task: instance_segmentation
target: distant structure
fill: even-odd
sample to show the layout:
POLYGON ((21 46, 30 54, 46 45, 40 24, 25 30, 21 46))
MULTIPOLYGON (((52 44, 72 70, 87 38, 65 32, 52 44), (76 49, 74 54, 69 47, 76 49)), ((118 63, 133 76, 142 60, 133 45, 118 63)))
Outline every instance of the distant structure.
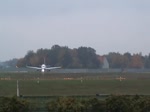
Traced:
POLYGON ((109 63, 106 57, 104 56, 99 56, 99 60, 102 64, 102 68, 105 69, 109 69, 109 63))

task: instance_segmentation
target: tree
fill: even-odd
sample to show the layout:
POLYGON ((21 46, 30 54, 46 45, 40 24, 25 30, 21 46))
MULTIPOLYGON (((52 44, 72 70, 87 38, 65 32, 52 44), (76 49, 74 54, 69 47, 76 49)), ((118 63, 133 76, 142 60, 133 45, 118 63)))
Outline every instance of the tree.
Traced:
POLYGON ((120 53, 119 53, 111 52, 113 53, 109 53, 107 57, 108 58, 108 62, 109 62, 111 68, 122 68, 123 64, 123 59, 120 53))
POLYGON ((50 101, 52 102, 48 103, 48 107, 47 107, 49 112, 83 112, 81 111, 82 109, 81 110, 82 107, 78 101, 74 98, 69 97, 67 98, 63 97, 65 98, 60 98, 55 101, 50 101))
POLYGON ((133 68, 142 68, 144 65, 142 58, 142 56, 138 54, 134 54, 131 58, 131 60, 130 67, 133 68))
POLYGON ((71 56, 68 48, 65 48, 60 51, 62 51, 60 55, 59 54, 60 57, 58 58, 59 62, 63 65, 62 66, 66 68, 67 66, 67 68, 71 67, 72 59, 72 57, 71 56))
POLYGON ((80 62, 82 66, 82 68, 99 68, 100 64, 100 63, 97 57, 96 52, 94 49, 89 47, 90 48, 84 47, 80 47, 77 49, 78 55, 78 57, 80 62))
POLYGON ((24 67, 26 65, 26 61, 25 58, 20 58, 17 62, 16 66, 19 67, 24 67))
POLYGON ((146 68, 150 68, 150 53, 149 55, 144 57, 144 67, 146 68))
POLYGON ((2 98, 2 99, 0 103, 0 108, 2 112, 25 112, 29 111, 29 103, 27 101, 23 100, 20 100, 16 98, 18 97, 7 98, 9 97, 6 97, 2 98))
POLYGON ((97 98, 93 98, 89 100, 90 108, 90 112, 106 112, 106 102, 104 101, 98 100, 97 98))
POLYGON ((82 63, 81 65, 80 61, 78 57, 78 53, 77 49, 73 49, 71 50, 70 51, 70 55, 72 59, 71 68, 81 68, 82 67, 82 63))
POLYGON ((128 97, 124 96, 113 96, 109 97, 107 100, 106 98, 106 102, 107 110, 111 112, 134 112, 132 110, 131 103, 130 99, 128 97))
POLYGON ((31 65, 30 60, 35 54, 34 51, 30 50, 31 51, 28 51, 24 58, 26 62, 26 65, 31 65))

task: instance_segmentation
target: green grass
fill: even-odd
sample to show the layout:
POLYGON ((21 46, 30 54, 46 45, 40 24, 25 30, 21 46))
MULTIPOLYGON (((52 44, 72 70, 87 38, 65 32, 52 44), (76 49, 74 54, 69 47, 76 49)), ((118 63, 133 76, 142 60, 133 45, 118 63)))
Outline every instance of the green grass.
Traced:
MULTIPOLYGON (((121 82, 117 80, 83 80, 82 84, 80 81, 81 80, 40 80, 39 84, 38 82, 37 84, 37 80, 20 80, 19 83, 20 93, 21 95, 30 96, 62 96, 81 95, 95 95, 96 93, 103 94, 144 94, 149 95, 150 93, 150 88, 149 90, 150 84, 150 80, 143 80, 145 81, 139 80, 126 80, 121 82)), ((10 80, 12 81, 0 81, 0 95, 3 96, 7 96, 16 95, 16 81, 14 80, 10 80)))
POLYGON ((150 84, 150 74, 121 74, 121 76, 126 78, 127 79, 122 81, 116 80, 116 77, 120 77, 120 74, 110 73, 109 75, 108 73, 102 74, 104 73, 98 74, 46 74, 42 75, 39 73, 0 73, 0 79, 1 77, 0 84, 0 96, 11 96, 16 95, 16 86, 17 80, 19 80, 19 84, 20 94, 26 96, 71 96, 73 95, 78 96, 94 95, 98 93, 101 94, 135 94, 150 95, 150 88, 149 90, 150 84), (74 78, 71 80, 64 80, 65 77, 74 78), (81 76, 83 80, 81 83, 81 76), (37 82, 38 80, 39 78, 39 83, 37 82))
POLYGON ((0 83, 0 96, 9 96, 16 95, 16 81, 12 80, 14 81, 5 81, 1 80, 0 83))

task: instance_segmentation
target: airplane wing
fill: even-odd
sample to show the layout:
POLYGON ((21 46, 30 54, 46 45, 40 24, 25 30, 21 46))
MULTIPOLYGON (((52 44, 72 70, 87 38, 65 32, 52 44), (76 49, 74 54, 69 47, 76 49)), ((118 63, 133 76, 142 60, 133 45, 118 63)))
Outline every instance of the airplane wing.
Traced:
POLYGON ((41 70, 41 67, 36 67, 30 66, 26 66, 27 68, 38 69, 36 70, 41 70))
POLYGON ((44 69, 49 70, 61 68, 62 67, 51 67, 47 68, 44 69))

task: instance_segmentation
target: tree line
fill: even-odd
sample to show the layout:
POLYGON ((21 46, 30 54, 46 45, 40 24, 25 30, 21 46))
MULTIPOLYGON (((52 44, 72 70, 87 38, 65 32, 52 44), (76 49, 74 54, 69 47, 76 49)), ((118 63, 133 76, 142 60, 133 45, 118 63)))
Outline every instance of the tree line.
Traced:
POLYGON ((19 67, 23 67, 27 65, 37 66, 43 64, 45 58, 46 65, 57 66, 62 66, 64 68, 100 68, 101 65, 99 60, 98 60, 96 52, 93 48, 87 47, 80 47, 77 49, 71 49, 65 46, 62 47, 58 45, 55 45, 50 48, 52 49, 38 49, 36 52, 32 51, 28 51, 28 52, 25 56, 25 57, 18 60, 17 65, 19 67))
POLYGON ((47 107, 49 112, 149 112, 150 110, 150 98, 145 96, 137 96, 139 95, 131 96, 121 95, 117 96, 113 95, 111 96, 110 96, 104 100, 96 98, 81 99, 71 98, 73 97, 60 98, 54 101, 49 102, 47 107))
POLYGON ((110 68, 139 68, 137 69, 144 68, 150 68, 150 54, 148 55, 143 56, 141 53, 133 54, 127 52, 123 54, 114 52, 110 52, 109 54, 103 55, 97 54, 95 49, 94 49, 90 47, 82 47, 71 49, 66 46, 53 45, 50 49, 39 49, 35 52, 31 50, 27 52, 27 54, 22 58, 18 59, 17 63, 15 64, 19 67, 24 67, 27 65, 38 66, 44 63, 44 57, 46 61, 46 65, 57 66, 62 66, 62 68, 102 68, 103 64, 103 60, 101 60, 101 57, 105 57, 107 59, 110 68))
POLYGON ((46 110, 49 112, 149 112, 150 110, 150 97, 148 96, 142 96, 134 95, 136 96, 121 95, 115 96, 117 95, 112 95, 105 99, 102 99, 98 97, 92 98, 84 98, 68 97, 64 97, 53 99, 52 99, 46 104, 45 102, 44 106, 45 104, 44 108, 39 105, 34 105, 33 102, 21 98, 13 97, 1 97, 0 100, 0 112, 33 112, 38 111, 44 109, 46 112, 46 110))

